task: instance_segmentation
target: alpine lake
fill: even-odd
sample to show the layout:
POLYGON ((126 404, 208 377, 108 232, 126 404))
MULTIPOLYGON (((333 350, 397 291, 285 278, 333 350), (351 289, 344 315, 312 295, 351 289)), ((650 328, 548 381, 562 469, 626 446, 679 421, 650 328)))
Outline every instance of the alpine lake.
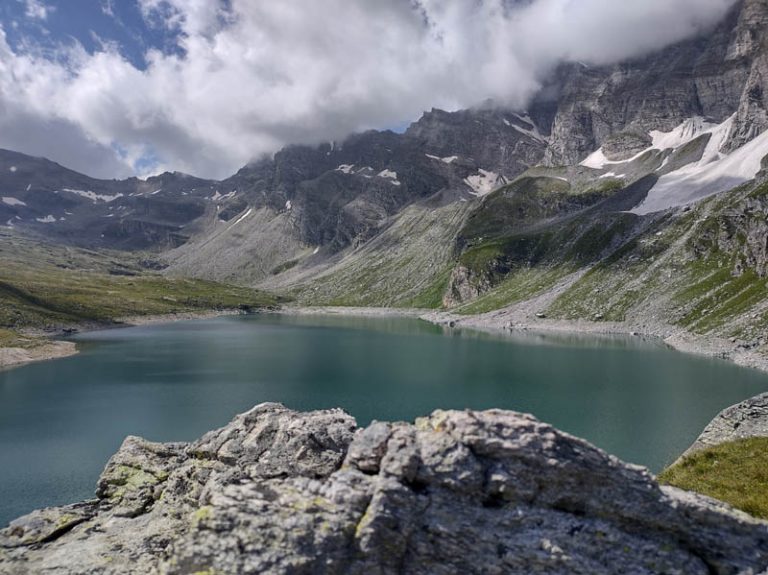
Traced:
POLYGON ((0 525, 34 509, 92 498, 99 473, 127 435, 138 435, 154 441, 188 441, 227 423, 235 415, 263 402, 280 402, 297 411, 341 407, 354 415, 361 426, 373 420, 411 420, 437 409, 479 409, 500 408, 530 413, 629 462, 645 465, 656 473, 677 458, 721 409, 768 389, 768 374, 717 360, 676 352, 657 342, 630 337, 488 333, 440 327, 417 319, 257 314, 85 333, 75 337, 81 351, 79 355, 0 372, 0 525))

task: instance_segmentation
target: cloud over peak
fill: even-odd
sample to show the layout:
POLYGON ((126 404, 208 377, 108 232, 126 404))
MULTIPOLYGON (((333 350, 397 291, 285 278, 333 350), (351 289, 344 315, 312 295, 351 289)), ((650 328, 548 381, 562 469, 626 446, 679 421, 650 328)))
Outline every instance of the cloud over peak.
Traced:
MULTIPOLYGON (((144 70, 131 63, 114 43, 102 42, 98 51, 87 52, 78 44, 63 46, 54 57, 25 43, 26 48, 12 47, 0 33, 0 146, 40 154, 98 176, 125 175, 137 170, 170 168, 208 177, 225 177, 251 159, 291 143, 309 143, 342 138, 353 131, 397 125, 432 107, 451 109, 470 106, 489 98, 515 106, 524 106, 550 71, 563 60, 603 64, 645 53, 697 33, 721 19, 736 0, 646 0, 640 3, 611 0, 356 0, 290 0, 271 2, 247 0, 136 0, 146 24, 172 34, 174 46, 148 48, 144 70)), ((26 0, 27 7, 47 7, 39 0, 26 0)))

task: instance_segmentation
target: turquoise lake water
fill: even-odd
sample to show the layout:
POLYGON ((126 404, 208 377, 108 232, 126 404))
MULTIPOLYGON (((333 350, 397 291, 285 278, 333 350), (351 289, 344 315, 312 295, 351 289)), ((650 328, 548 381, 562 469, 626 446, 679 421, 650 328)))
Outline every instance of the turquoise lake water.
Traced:
POLYGON ((88 333, 77 337, 82 353, 73 357, 0 372, 0 524, 38 507, 68 503, 92 497, 98 475, 127 434, 159 441, 192 440, 261 402, 276 401, 301 410, 341 406, 351 412, 362 426, 372 420, 412 420, 437 408, 502 408, 528 412, 566 431, 585 438, 627 461, 646 465, 656 472, 677 457, 721 408, 768 390, 768 375, 720 361, 683 354, 636 338, 602 338, 571 336, 505 336, 443 329, 414 319, 390 319, 261 315, 231 317, 88 333))

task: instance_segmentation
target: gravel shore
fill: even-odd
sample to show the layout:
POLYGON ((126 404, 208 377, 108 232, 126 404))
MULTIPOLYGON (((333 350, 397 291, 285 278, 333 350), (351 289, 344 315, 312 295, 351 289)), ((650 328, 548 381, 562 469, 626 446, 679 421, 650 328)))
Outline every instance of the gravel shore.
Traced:
POLYGON ((0 369, 4 369, 21 366, 29 363, 66 357, 77 354, 77 348, 75 342, 57 341, 51 341, 32 348, 0 348, 0 369))

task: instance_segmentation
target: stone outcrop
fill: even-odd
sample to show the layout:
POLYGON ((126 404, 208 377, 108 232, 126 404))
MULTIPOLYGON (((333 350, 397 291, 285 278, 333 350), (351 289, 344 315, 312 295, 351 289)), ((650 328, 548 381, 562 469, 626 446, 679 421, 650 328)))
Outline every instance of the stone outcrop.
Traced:
POLYGON ((719 444, 752 437, 768 437, 768 393, 757 396, 725 409, 716 416, 707 426, 691 447, 684 453, 683 457, 719 444))
POLYGON ((0 574, 153 573, 178 574, 199 573, 599 573, 758 574, 768 568, 768 525, 706 498, 659 486, 646 470, 623 463, 583 441, 563 433, 527 415, 496 410, 484 412, 437 412, 412 424, 376 422, 359 430, 354 419, 339 409, 300 414, 277 404, 262 404, 191 444, 156 444, 130 437, 108 464, 98 484, 97 499, 73 506, 39 511, 15 521, 0 536, 0 574))
POLYGON ((739 105, 728 141, 723 151, 730 152, 749 142, 768 128, 768 55, 766 51, 768 39, 765 34, 765 30, 768 25, 768 2, 764 0, 746 0, 737 25, 729 56, 733 59, 745 59, 751 62, 750 73, 740 99, 739 105))

